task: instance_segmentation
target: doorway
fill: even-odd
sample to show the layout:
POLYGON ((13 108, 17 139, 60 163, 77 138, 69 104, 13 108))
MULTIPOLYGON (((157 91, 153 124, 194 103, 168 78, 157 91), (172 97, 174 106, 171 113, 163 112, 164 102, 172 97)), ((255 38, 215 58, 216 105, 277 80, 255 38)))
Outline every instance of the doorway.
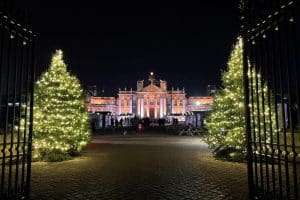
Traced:
POLYGON ((149 113, 149 115, 150 119, 154 119, 155 117, 155 109, 154 108, 150 108, 149 113))

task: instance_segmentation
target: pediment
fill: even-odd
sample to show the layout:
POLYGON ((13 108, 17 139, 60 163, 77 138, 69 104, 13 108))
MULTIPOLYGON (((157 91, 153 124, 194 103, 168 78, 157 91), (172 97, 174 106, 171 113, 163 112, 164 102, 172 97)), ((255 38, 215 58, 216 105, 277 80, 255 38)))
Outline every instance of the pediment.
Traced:
POLYGON ((141 92, 164 92, 162 89, 155 85, 151 84, 147 86, 142 89, 141 92))

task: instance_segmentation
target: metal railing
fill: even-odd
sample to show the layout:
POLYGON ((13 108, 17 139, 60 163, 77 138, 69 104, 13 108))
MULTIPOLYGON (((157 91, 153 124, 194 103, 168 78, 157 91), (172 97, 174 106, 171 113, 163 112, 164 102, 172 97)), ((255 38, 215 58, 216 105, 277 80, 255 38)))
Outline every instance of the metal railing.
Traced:
POLYGON ((0 185, 0 199, 29 199, 31 166, 31 153, 33 124, 33 104, 34 56, 34 35, 26 25, 27 24, 25 15, 18 15, 11 10, 7 5, 2 4, 0 8, 0 151, 1 176, 0 185))
POLYGON ((300 145, 300 82, 298 44, 296 35, 296 31, 297 20, 296 13, 297 8, 295 0, 244 0, 242 3, 242 34, 244 41, 244 53, 243 57, 244 63, 245 100, 246 114, 247 145, 248 155, 248 169, 249 191, 251 199, 299 199, 300 145))

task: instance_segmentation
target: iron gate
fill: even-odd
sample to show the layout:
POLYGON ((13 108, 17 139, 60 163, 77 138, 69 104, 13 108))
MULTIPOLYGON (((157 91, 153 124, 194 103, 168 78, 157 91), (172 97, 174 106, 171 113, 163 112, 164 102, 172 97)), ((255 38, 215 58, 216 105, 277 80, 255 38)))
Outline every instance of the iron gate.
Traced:
POLYGON ((246 122, 247 138, 249 191, 252 199, 300 199, 299 189, 300 185, 300 162, 300 88, 299 59, 298 49, 299 41, 297 37, 297 11, 296 0, 246 0, 242 2, 242 35, 244 39, 244 70, 245 92, 246 122))
POLYGON ((0 146, 1 180, 0 184, 1 190, 0 199, 29 199, 31 164, 32 131, 33 107, 33 87, 34 71, 33 67, 34 49, 34 36, 27 26, 25 21, 26 17, 23 15, 18 15, 11 10, 7 5, 0 5, 0 95, 0 146))

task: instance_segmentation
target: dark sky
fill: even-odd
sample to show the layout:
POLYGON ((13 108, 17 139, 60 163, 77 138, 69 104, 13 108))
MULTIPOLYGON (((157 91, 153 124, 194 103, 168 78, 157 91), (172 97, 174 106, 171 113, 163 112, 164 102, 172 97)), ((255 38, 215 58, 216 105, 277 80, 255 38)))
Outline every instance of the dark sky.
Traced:
POLYGON ((204 95, 208 84, 219 84, 220 70, 224 69, 232 46, 238 34, 239 26, 238 0, 215 0, 197 1, 197 4, 186 1, 167 3, 154 3, 154 1, 142 1, 129 3, 129 1, 103 1, 89 0, 81 1, 59 0, 28 0, 28 7, 32 13, 34 30, 38 35, 37 63, 38 75, 48 67, 51 56, 56 49, 61 48, 65 53, 65 59, 71 72, 76 75, 84 86, 96 84, 99 88, 104 88, 107 95, 115 95, 119 87, 135 88, 137 79, 146 79, 149 72, 154 71, 159 78, 167 80, 169 87, 185 87, 189 95, 204 95))

